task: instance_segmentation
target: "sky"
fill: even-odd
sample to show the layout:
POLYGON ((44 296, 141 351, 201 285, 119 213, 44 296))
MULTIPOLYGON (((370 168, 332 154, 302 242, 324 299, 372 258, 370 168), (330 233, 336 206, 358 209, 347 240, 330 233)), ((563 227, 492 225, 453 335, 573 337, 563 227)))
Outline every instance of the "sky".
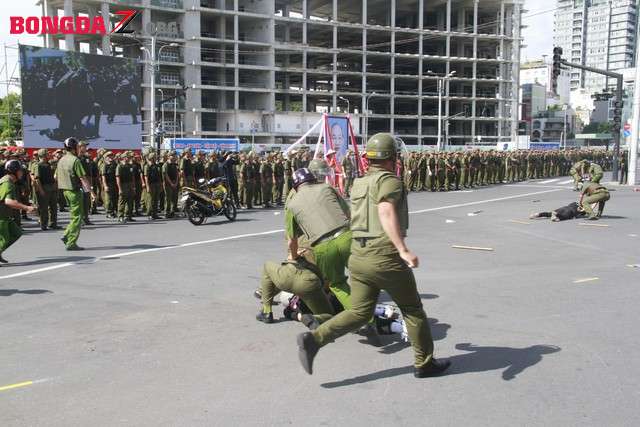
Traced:
MULTIPOLYGON (((549 55, 552 50, 553 24, 553 11, 549 11, 555 7, 556 0, 525 0, 525 12, 522 23, 528 27, 523 30, 524 43, 527 47, 520 53, 523 61, 528 60, 541 59, 543 54, 549 55)), ((16 65, 18 58, 17 45, 19 41, 21 44, 42 45, 42 37, 27 35, 11 35, 9 29, 9 16, 40 16, 41 8, 35 5, 35 0, 20 0, 8 1, 4 0, 2 8, 3 12, 0 21, 0 49, 3 49, 0 53, 0 63, 4 65, 4 44, 8 46, 7 50, 9 75, 18 76, 18 69, 16 65)), ((6 92, 6 87, 4 82, 0 87, 0 96, 4 96, 6 92)), ((0 81, 5 82, 5 71, 3 66, 0 75, 0 81)), ((16 91, 15 87, 10 91, 16 91)))

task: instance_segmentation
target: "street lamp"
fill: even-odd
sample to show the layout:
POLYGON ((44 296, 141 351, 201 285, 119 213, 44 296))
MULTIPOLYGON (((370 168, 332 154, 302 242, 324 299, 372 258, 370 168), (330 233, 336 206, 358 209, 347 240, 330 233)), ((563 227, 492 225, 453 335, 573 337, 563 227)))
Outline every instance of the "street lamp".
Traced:
MULTIPOLYGON (((150 113, 150 143, 151 145, 155 144, 155 89, 156 59, 156 36, 151 36, 151 50, 144 46, 139 47, 142 51, 146 52, 151 63, 151 67, 150 71, 151 79, 150 84, 151 88, 150 101, 151 106, 150 113)), ((158 56, 160 56, 161 50, 167 47, 177 47, 178 43, 172 43, 162 46, 158 51, 158 56)), ((159 153, 160 148, 159 143, 156 148, 159 153)))
POLYGON ((350 109, 350 101, 346 98, 342 96, 337 97, 341 100, 345 101, 347 104, 347 112, 349 115, 350 109))
POLYGON ((374 91, 366 96, 365 99, 365 112, 364 123, 365 131, 363 141, 363 145, 366 145, 367 140, 368 136, 368 126, 369 106, 369 102, 370 98, 378 94, 374 91))
POLYGON ((161 93, 161 121, 160 128, 163 134, 164 134, 165 121, 164 112, 164 98, 165 100, 164 91, 160 88, 156 90, 161 93))
POLYGON ((438 104, 438 126, 437 149, 441 151, 442 129, 442 100, 444 85, 444 81, 452 77, 456 74, 455 70, 442 77, 428 69, 427 74, 437 76, 438 104))

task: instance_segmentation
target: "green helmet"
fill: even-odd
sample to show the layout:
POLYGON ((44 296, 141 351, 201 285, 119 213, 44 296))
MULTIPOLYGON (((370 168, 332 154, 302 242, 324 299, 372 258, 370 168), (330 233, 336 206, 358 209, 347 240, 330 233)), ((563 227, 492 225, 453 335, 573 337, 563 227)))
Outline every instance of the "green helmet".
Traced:
POLYGON ((367 142, 365 151, 368 159, 382 160, 395 159, 397 155, 397 148, 395 138, 389 133, 379 133, 372 136, 367 142))
POLYGON ((331 170, 327 162, 323 159, 314 159, 309 163, 308 168, 313 175, 315 176, 318 181, 322 181, 328 176, 330 175, 331 170))

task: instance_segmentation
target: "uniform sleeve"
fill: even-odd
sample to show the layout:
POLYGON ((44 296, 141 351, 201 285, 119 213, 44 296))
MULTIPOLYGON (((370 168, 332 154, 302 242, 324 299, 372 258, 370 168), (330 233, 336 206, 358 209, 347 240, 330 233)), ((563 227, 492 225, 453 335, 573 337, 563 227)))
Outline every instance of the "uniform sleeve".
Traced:
POLYGON ((391 203, 395 205, 402 199, 404 192, 403 183, 399 179, 394 176, 390 175, 385 175, 379 180, 378 187, 377 196, 375 200, 377 204, 384 201, 391 203))
POLYGON ((116 168, 116 173, 115 173, 117 177, 120 176, 121 172, 121 168, 119 164, 116 168))
POLYGON ((85 168, 84 167, 79 159, 74 160, 73 169, 73 173, 79 178, 86 176, 85 168))
POLYGON ((285 208, 285 229, 286 237, 289 239, 299 238, 303 234, 298 224, 297 223, 293 214, 290 210, 285 208))
POLYGON ((5 183, 0 184, 0 200, 4 201, 5 200, 9 199, 13 200, 17 200, 16 192, 15 190, 15 186, 8 182, 3 182, 5 183))

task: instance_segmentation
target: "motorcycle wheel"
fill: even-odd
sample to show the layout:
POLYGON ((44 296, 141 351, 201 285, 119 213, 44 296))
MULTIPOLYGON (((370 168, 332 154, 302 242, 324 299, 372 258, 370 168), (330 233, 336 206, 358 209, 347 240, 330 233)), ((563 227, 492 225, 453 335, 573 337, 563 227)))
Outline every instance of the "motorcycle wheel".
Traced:
POLYGON ((194 225, 197 226, 201 225, 204 221, 205 220, 205 216, 203 212, 195 206, 190 206, 185 209, 187 216, 188 220, 194 225))
POLYGON ((225 204, 224 213, 224 214, 230 222, 231 221, 235 221, 235 220, 237 216, 237 209, 235 205, 231 200, 227 200, 225 204))

